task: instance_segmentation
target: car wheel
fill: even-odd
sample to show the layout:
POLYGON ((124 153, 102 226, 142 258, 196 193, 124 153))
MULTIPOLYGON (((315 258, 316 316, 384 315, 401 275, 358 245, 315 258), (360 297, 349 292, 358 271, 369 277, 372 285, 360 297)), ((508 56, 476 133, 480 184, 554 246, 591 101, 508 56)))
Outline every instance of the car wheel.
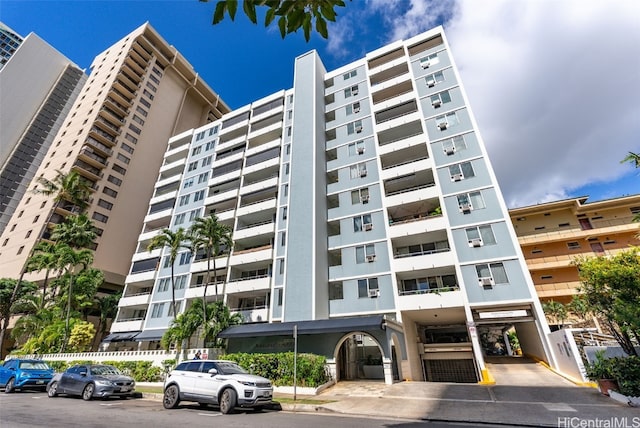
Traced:
POLYGON ((10 393, 14 392, 15 388, 15 380, 14 378, 10 378, 5 387, 5 393, 9 394, 10 393))
POLYGON ((50 398, 53 398, 57 396, 58 395, 57 390, 58 386, 58 382, 52 382, 48 389, 47 393, 50 398))
POLYGON ((92 400, 95 389, 95 385, 91 383, 90 383, 85 386, 85 387, 82 393, 82 396, 83 400, 88 401, 92 400))
POLYGON ((178 386, 174 384, 166 388, 164 393, 163 400, 163 405, 165 409, 171 409, 176 408, 180 401, 179 394, 179 390, 178 386))
POLYGON ((220 402, 220 409, 221 413, 226 414, 232 413, 236 405, 236 392, 232 388, 228 388, 223 391, 220 402))

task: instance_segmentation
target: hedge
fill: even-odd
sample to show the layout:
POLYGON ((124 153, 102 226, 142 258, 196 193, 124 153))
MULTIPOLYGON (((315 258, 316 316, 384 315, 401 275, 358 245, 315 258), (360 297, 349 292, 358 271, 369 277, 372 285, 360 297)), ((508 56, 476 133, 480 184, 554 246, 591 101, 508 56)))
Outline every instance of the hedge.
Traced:
MULTIPOLYGON (((111 365, 117 368, 125 374, 131 376, 138 382, 157 382, 162 380, 163 368, 152 366, 152 362, 148 361, 106 361, 103 363, 98 363, 111 365)), ((80 364, 96 364, 95 362, 86 360, 68 361, 47 361, 45 362, 57 372, 61 372, 66 370, 69 367, 80 364)))
MULTIPOLYGON (((259 375, 271 380, 274 385, 279 386, 289 386, 293 385, 294 374, 294 352, 287 352, 285 353, 255 354, 239 353, 227 354, 220 357, 222 359, 234 361, 253 374, 259 375)), ((298 385, 302 387, 317 387, 323 385, 331 379, 326 369, 326 357, 312 354, 298 354, 297 359, 297 373, 298 385)))

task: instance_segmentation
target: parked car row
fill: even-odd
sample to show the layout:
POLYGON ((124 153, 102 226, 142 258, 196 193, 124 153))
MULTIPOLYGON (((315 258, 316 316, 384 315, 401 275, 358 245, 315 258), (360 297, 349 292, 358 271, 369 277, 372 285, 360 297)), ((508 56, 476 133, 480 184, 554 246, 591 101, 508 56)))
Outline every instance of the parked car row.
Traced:
MULTIPOLYGON (((270 381, 263 377, 250 374, 234 362, 221 360, 193 360, 181 363, 166 376, 163 388, 163 406, 167 409, 176 408, 181 401, 192 401, 204 406, 211 404, 219 406, 221 413, 226 414, 230 413, 237 407, 251 408, 258 411, 272 403, 273 387, 270 381)), ((85 364, 75 365, 61 373, 57 373, 43 361, 34 359, 12 359, 6 361, 0 368, 0 386, 8 393, 24 389, 39 389, 46 390, 49 397, 53 398, 62 394, 80 396, 87 401, 94 398, 129 397, 135 395, 135 380, 111 365, 101 364, 85 364)))

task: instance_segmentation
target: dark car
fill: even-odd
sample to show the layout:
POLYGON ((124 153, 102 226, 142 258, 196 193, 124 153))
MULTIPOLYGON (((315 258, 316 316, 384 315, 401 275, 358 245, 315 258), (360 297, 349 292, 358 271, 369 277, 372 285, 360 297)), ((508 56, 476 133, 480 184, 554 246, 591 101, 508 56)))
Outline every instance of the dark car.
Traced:
POLYGON ((50 367, 44 361, 32 359, 11 359, 4 362, 0 369, 0 387, 4 387, 6 393, 10 393, 17 389, 45 389, 47 385, 54 375, 54 370, 50 367))
POLYGON ((105 398, 113 396, 120 397, 126 397, 134 395, 135 382, 133 378, 125 375, 115 367, 108 365, 94 365, 88 364, 74 366, 61 373, 56 374, 47 386, 48 397, 54 398, 59 394, 74 395, 80 395, 85 400, 90 400, 93 398, 105 398))

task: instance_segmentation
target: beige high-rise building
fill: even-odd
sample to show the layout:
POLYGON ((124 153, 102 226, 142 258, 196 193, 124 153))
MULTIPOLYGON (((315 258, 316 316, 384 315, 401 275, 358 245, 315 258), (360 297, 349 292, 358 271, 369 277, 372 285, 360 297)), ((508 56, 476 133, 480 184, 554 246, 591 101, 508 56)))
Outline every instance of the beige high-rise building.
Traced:
POLYGON ((580 284, 578 270, 572 262, 576 257, 584 256, 611 255, 640 244, 637 236, 640 231, 639 226, 633 219, 640 211, 640 194, 592 202, 587 202, 587 197, 580 197, 511 209, 509 212, 539 298, 542 302, 552 300, 566 304, 572 301, 573 296, 579 293, 578 288, 580 284))
MULTIPOLYGON (((77 170, 94 188, 87 214, 99 229, 94 266, 104 271, 107 288, 121 287, 129 270, 131 260, 163 159, 169 137, 219 118, 230 109, 201 78, 177 50, 166 42, 149 24, 145 23, 96 57, 92 64, 89 78, 51 145, 39 168, 0 238, 0 276, 18 278, 33 247, 40 240, 49 236, 52 228, 70 214, 73 208, 68 202, 54 203, 53 198, 34 193, 40 176, 53 181, 58 170, 64 173, 77 170)), ((44 277, 44 271, 24 277, 35 282, 44 277)))

